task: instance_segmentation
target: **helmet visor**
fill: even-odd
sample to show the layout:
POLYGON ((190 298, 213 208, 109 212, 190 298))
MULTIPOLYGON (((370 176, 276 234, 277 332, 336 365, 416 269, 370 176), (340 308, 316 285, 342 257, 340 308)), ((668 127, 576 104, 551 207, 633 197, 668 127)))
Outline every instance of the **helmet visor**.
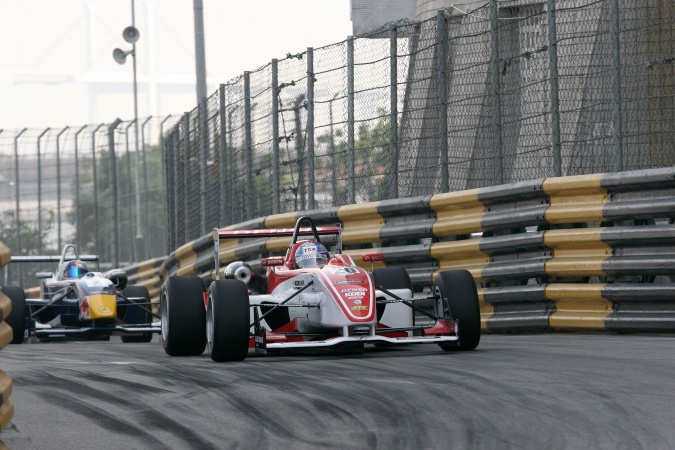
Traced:
POLYGON ((327 263, 327 255, 318 253, 320 254, 303 255, 296 259, 296 263, 299 268, 306 268, 321 267, 327 263))

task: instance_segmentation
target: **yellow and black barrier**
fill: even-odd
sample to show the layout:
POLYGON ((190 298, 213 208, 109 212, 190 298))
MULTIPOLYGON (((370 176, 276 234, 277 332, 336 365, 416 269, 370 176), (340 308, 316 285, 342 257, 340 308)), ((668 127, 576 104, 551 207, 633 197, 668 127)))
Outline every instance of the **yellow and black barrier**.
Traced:
MULTIPOLYGON (((299 216, 310 215, 318 225, 342 224, 344 250, 360 265, 363 253, 382 253, 385 260, 377 266, 404 266, 416 286, 428 285, 440 270, 468 269, 479 284, 484 332, 571 330, 633 332, 675 332, 675 297, 660 294, 672 292, 675 274, 675 167, 627 172, 543 179, 479 189, 269 216, 228 227, 238 229, 292 227, 299 216)), ((214 278, 212 238, 210 233, 174 251, 162 264, 159 270, 161 280, 170 275, 199 275, 206 281, 214 278)), ((248 260, 255 266, 260 257, 284 253, 291 239, 287 238, 222 241, 221 246, 221 267, 234 260, 248 260)))
MULTIPOLYGON (((13 417, 14 407, 9 397, 12 391, 12 379, 0 369, 0 433, 13 417)), ((12 308, 11 300, 0 290, 0 350, 8 345, 13 339, 13 333, 11 328, 5 321, 11 312, 12 308)), ((4 243, 0 242, 0 269, 4 268, 11 260, 11 253, 8 247, 4 243)))

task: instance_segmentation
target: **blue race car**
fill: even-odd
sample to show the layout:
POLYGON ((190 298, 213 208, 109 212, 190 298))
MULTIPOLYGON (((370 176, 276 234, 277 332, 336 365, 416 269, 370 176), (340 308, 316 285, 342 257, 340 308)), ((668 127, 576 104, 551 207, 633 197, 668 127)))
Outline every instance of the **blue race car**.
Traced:
POLYGON ((22 343, 26 337, 36 337, 41 340, 56 338, 101 339, 106 340, 112 335, 120 335, 123 342, 150 342, 154 333, 160 333, 160 322, 154 320, 149 292, 144 286, 127 286, 128 278, 126 273, 120 269, 111 270, 104 274, 96 271, 89 271, 85 261, 98 261, 98 256, 93 255, 80 257, 75 246, 68 243, 60 256, 26 256, 12 257, 12 262, 46 262, 59 260, 56 272, 37 272, 37 278, 41 280, 40 299, 26 299, 24 290, 19 287, 5 286, 0 289, 11 300, 12 310, 6 320, 13 330, 13 343, 22 343))

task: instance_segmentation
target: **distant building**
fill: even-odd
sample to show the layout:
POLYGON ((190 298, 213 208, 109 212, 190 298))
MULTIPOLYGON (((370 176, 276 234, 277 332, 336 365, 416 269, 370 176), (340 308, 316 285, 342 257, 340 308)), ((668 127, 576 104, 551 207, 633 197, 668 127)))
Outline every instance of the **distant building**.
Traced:
POLYGON ((438 9, 447 9, 449 14, 461 13, 484 6, 488 0, 351 0, 351 17, 353 28, 353 35, 357 36, 375 31, 389 23, 398 21, 403 19, 423 21, 435 16, 438 9))
POLYGON ((353 26, 353 35, 357 36, 371 32, 380 28, 388 23, 398 21, 402 19, 415 20, 416 8, 418 0, 351 0, 351 18, 353 26))

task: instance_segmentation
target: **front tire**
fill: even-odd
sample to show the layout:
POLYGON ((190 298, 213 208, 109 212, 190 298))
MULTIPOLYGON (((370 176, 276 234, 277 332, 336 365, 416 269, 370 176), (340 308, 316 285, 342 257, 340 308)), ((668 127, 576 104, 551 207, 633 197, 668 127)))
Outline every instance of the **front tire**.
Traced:
POLYGON ((4 286, 0 288, 5 295, 10 299, 12 307, 9 316, 4 319, 11 328, 13 332, 13 337, 9 344, 23 344, 26 327, 26 299, 24 290, 22 288, 13 286, 4 286))
POLYGON ((204 284, 201 278, 194 276, 173 276, 168 278, 162 289, 160 300, 161 332, 164 350, 169 356, 195 356, 203 354, 206 344, 206 322, 203 298, 204 290, 204 284))
POLYGON ((247 286, 239 280, 217 280, 212 283, 209 289, 206 317, 207 325, 207 346, 211 359, 216 362, 233 361, 243 361, 247 355, 249 346, 250 326, 250 311, 248 291, 247 286))
MULTIPOLYGON (((143 308, 139 306, 127 305, 123 320, 127 323, 136 325, 141 324, 149 325, 152 321, 152 314, 144 309, 144 308, 151 309, 149 290, 144 286, 128 286, 122 291, 127 298, 132 297, 142 297, 147 305, 143 305, 143 308)), ((144 333, 142 334, 121 336, 122 343, 147 343, 152 341, 153 333, 144 333)))
POLYGON ((443 350, 448 351, 458 350, 463 351, 473 350, 479 345, 481 328, 480 315, 480 310, 476 284, 470 272, 465 270, 452 270, 438 273, 433 290, 439 297, 439 315, 442 319, 458 321, 459 345, 449 344, 439 344, 443 350))

